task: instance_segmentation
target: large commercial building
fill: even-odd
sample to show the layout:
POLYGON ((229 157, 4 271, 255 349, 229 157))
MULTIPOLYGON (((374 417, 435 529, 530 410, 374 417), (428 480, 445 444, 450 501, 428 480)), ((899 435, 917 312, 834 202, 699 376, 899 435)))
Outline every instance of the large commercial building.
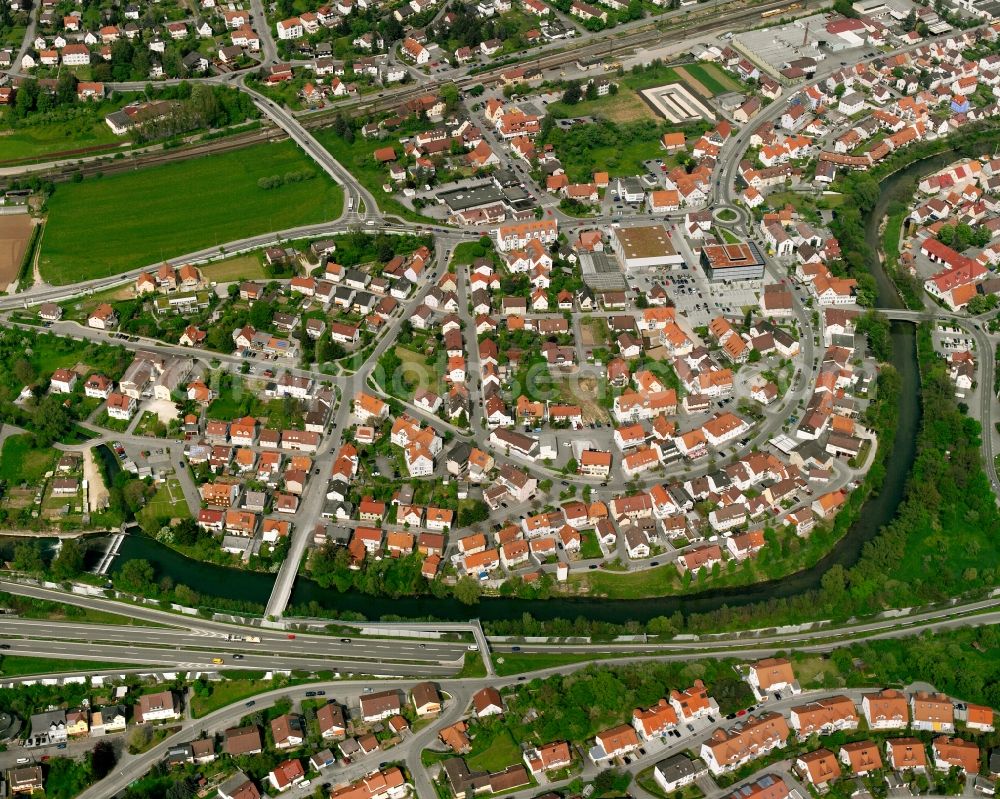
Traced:
POLYGON ((610 239, 613 250, 625 269, 661 268, 682 265, 683 257, 677 253, 666 229, 661 224, 648 226, 624 227, 613 228, 610 239))
POLYGON ((757 246, 751 242, 742 242, 737 244, 711 245, 704 247, 701 254, 701 263, 709 280, 715 282, 745 280, 758 280, 763 277, 765 262, 757 246))

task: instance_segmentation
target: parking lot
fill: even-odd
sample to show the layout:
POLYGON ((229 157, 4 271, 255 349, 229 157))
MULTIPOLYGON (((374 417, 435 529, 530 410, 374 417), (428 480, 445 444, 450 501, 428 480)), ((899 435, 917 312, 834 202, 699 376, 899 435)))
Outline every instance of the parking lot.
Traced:
POLYGON ((636 289, 647 293, 657 284, 661 285, 675 304, 679 314, 683 314, 692 328, 707 326, 710 320, 722 314, 731 317, 743 317, 746 307, 757 307, 761 288, 760 281, 742 281, 724 284, 711 284, 700 268, 689 268, 686 262, 682 267, 668 271, 634 272, 628 275, 629 283, 636 289))

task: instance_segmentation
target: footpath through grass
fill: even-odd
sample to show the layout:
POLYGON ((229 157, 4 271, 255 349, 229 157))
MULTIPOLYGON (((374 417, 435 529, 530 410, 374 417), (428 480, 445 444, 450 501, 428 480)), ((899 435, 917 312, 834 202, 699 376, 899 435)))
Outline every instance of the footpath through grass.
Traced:
POLYGON ((343 211, 343 192, 293 142, 258 145, 234 152, 166 164, 141 170, 60 185, 48 202, 49 218, 38 262, 43 279, 57 285, 114 275, 164 259, 263 233, 334 219, 343 211), (263 178, 299 176, 309 171, 315 176, 305 180, 286 179, 283 185, 263 189, 257 182, 263 178))

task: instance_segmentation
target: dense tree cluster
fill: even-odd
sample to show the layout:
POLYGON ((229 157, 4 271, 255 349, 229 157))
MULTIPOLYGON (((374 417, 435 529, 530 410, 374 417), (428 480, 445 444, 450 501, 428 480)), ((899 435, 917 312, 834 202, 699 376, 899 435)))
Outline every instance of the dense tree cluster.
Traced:
POLYGON ((258 118, 259 112, 248 95, 230 88, 199 83, 193 86, 185 82, 174 87, 174 91, 154 94, 150 86, 146 95, 170 102, 169 110, 164 114, 157 114, 132 130, 133 140, 141 143, 206 128, 219 128, 258 118))

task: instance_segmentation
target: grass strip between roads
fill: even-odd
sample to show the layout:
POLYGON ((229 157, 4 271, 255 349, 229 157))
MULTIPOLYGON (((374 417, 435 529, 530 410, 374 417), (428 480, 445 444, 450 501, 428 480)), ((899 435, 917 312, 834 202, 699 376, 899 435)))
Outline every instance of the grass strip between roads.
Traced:
POLYGON ((630 652, 614 653, 507 653, 495 652, 493 658, 494 665, 497 675, 503 677, 590 661, 614 658, 648 657, 649 653, 630 652))
POLYGON ((137 664, 126 664, 110 662, 41 657, 37 656, 18 656, 3 656, 0 660, 0 675, 7 677, 36 675, 55 674, 70 672, 93 672, 118 669, 137 669, 137 664))

